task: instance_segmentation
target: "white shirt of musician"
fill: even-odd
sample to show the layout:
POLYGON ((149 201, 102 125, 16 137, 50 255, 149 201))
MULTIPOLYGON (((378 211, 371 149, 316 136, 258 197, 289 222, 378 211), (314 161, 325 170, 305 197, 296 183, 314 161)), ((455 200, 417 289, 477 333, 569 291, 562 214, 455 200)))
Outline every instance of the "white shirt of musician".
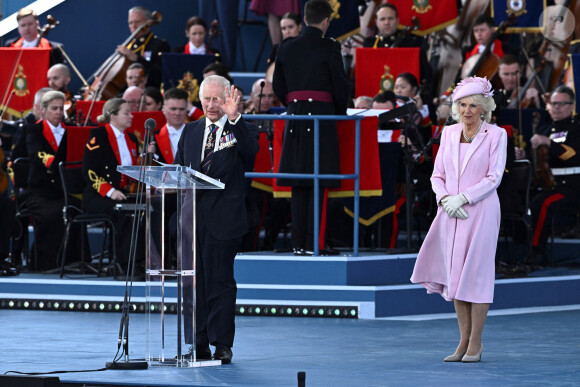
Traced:
MULTIPOLYGON (((126 140, 124 132, 111 125, 116 138, 121 161, 121 165, 126 166, 132 166, 133 162, 126 140)), ((111 197, 112 194, 115 190, 115 188, 111 188, 106 194, 107 197, 111 197)))
POLYGON ((36 39, 32 41, 28 41, 24 39, 23 38, 22 47, 23 48, 36 48, 37 46, 37 39, 36 39))
POLYGON ((65 130, 60 123, 57 127, 53 126, 47 119, 47 122, 52 132, 58 146, 59 146, 62 140, 65 130))
POLYGON ((188 43, 189 47, 189 53, 193 55, 202 55, 206 54, 206 49, 205 45, 199 46, 201 47, 197 47, 192 43, 190 42, 188 43))
POLYGON ((182 124, 180 128, 175 128, 167 124, 167 128, 171 146, 173 156, 175 156, 177 151, 178 145, 179 140, 185 126, 185 124, 182 124))

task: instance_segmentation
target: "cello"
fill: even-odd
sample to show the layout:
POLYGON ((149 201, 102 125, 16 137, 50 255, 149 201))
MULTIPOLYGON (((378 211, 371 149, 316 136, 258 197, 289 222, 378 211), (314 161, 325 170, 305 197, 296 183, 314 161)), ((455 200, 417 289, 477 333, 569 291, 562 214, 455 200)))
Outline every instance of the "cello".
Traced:
MULTIPOLYGON (((103 63, 89 78, 94 80, 90 87, 85 91, 83 100, 92 100, 109 99, 114 97, 126 86, 125 73, 131 62, 123 55, 116 51, 112 55, 107 58, 103 63)), ((126 46, 145 28, 158 24, 162 21, 162 14, 155 10, 152 14, 152 18, 141 25, 120 45, 126 46)))

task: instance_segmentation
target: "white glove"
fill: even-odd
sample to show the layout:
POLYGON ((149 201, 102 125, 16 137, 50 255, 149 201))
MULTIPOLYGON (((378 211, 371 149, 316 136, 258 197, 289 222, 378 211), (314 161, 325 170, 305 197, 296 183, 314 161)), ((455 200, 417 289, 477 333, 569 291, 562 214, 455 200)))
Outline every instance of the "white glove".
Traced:
POLYGON ((466 198, 461 194, 457 195, 452 195, 445 198, 441 200, 442 205, 448 215, 455 218, 455 212, 468 202, 466 198))
POLYGON ((468 218, 468 216, 466 212, 463 207, 460 207, 456 212, 454 216, 455 217, 464 220, 468 218))

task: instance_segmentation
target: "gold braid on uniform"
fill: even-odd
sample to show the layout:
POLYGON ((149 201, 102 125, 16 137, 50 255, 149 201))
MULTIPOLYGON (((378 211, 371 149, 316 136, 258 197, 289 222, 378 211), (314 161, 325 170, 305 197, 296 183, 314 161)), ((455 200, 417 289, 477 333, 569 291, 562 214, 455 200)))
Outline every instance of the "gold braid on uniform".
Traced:
POLYGON ((93 170, 89 170, 88 173, 89 178, 92 183, 93 181, 93 183, 92 187, 98 192, 100 192, 100 188, 102 184, 106 183, 105 179, 101 177, 98 176, 93 170))
POLYGON ((54 156, 54 155, 47 153, 43 151, 39 151, 38 154, 38 156, 41 160, 43 164, 44 165, 46 166, 49 159, 53 158, 54 156))
POLYGON ((558 156, 561 160, 565 161, 575 156, 576 155, 576 151, 571 147, 567 145, 563 144, 560 144, 565 150, 566 151, 559 156, 558 156))

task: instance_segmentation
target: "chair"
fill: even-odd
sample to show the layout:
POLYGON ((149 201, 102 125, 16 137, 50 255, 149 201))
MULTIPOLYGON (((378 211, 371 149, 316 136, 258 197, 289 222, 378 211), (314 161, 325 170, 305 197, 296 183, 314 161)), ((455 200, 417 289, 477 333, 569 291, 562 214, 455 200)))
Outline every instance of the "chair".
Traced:
MULTIPOLYGON (((518 221, 524 224, 526 231, 527 252, 526 257, 530 257, 532 250, 533 231, 530 223, 528 219, 529 199, 529 191, 531 182, 532 172, 531 164, 529 160, 516 160, 512 166, 504 175, 498 191, 501 208, 501 215, 502 221, 510 221, 512 224, 512 243, 515 236, 515 225, 518 221)), ((508 236, 504 226, 504 243, 506 246, 506 254, 509 256, 508 236)))
POLYGON ((36 230, 28 208, 26 204, 26 191, 28 187, 28 182, 30 159, 27 157, 21 157, 14 160, 12 167, 14 183, 14 190, 16 197, 16 201, 17 207, 15 216, 16 222, 19 232, 12 235, 11 242, 12 247, 11 256, 15 258, 16 255, 21 255, 23 264, 26 261, 27 268, 37 271, 37 263, 36 244, 33 244, 33 257, 31 257, 28 230, 28 224, 32 225, 34 237, 36 230))
POLYGON ((66 268, 65 263, 72 224, 80 224, 83 226, 82 239, 82 251, 80 263, 73 264, 77 267, 68 266, 69 270, 75 269, 83 273, 88 269, 100 276, 103 269, 103 261, 106 251, 107 231, 109 234, 110 248, 108 256, 109 258, 108 262, 113 268, 113 275, 116 275, 117 266, 115 236, 116 231, 113 218, 107 214, 95 214, 85 213, 80 209, 71 203, 71 198, 82 195, 84 188, 84 181, 82 176, 81 161, 73 162, 61 162, 59 165, 59 171, 64 194, 64 202, 63 215, 66 228, 63 240, 63 246, 61 260, 61 268, 60 277, 63 278, 66 268), (102 227, 102 240, 101 251, 99 257, 99 268, 94 268, 89 262, 85 262, 84 256, 85 250, 85 244, 88 240, 86 232, 87 227, 102 227))
POLYGON ((554 211, 552 218, 551 226, 550 243, 550 254, 551 266, 554 267, 555 265, 554 250, 554 240, 556 233, 556 220, 558 216, 574 216, 577 226, 580 219, 580 204, 575 206, 559 208, 554 211))

